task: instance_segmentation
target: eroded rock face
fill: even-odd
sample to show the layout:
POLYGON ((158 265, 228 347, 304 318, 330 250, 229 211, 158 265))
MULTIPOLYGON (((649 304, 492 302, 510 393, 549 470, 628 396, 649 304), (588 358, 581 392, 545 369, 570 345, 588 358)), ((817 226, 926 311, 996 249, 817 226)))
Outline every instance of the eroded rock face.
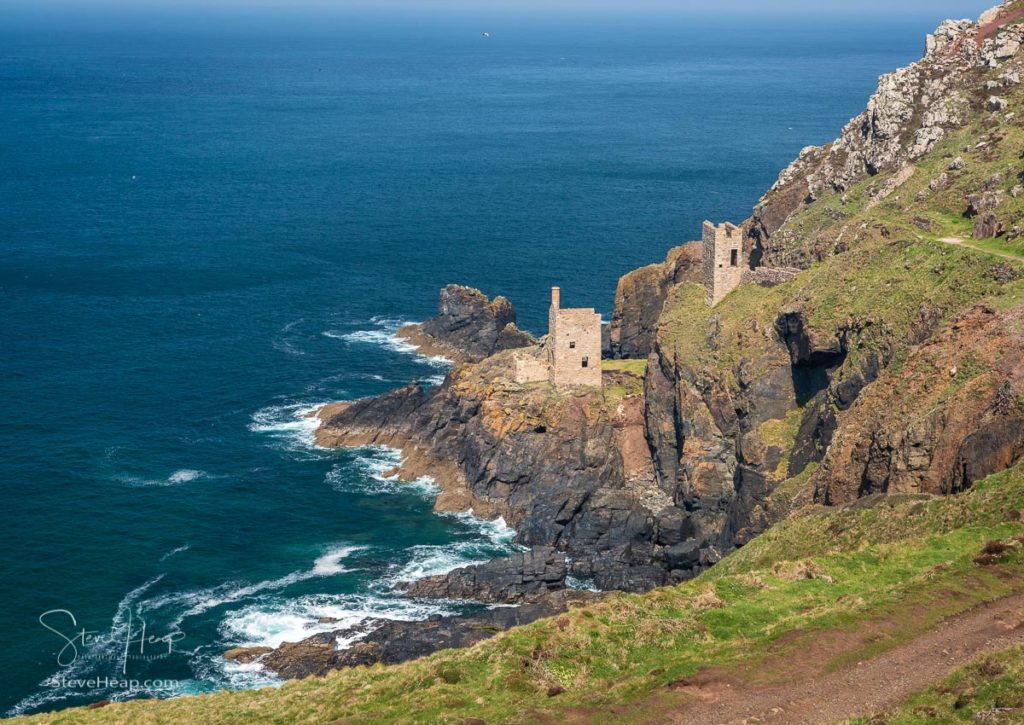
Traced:
POLYGON ((1020 334, 1024 305, 1002 313, 980 307, 967 312, 916 349, 912 349, 900 370, 884 370, 875 386, 869 387, 855 404, 839 414, 839 428, 813 481, 816 499, 831 506, 876 493, 919 493, 946 494, 964 490, 983 477, 1008 467, 1024 456, 1024 406, 1019 401, 1024 388, 1024 340, 1020 334))
MULTIPOLYGON (((781 449, 761 436, 760 426, 783 418, 797 406, 797 393, 785 339, 774 330, 768 331, 762 349, 751 347, 749 359, 742 360, 733 373, 740 389, 729 386, 721 371, 693 365, 692 361, 676 358, 672 350, 658 347, 648 363, 645 394, 648 436, 660 486, 672 492, 674 506, 659 513, 659 534, 666 545, 664 554, 671 579, 707 567, 775 521, 759 508, 780 479, 781 449)), ((707 340, 710 349, 714 349, 714 339, 707 340)))
POLYGON ((613 315, 608 327, 610 355, 615 358, 646 358, 652 351, 657 322, 671 287, 682 282, 700 282, 703 244, 699 242, 692 242, 671 250, 664 262, 639 269, 620 278, 616 291, 613 315))
POLYGON ((414 597, 462 600, 466 599, 492 603, 508 603, 537 602, 551 592, 564 588, 567 569, 565 557, 552 547, 535 547, 531 550, 508 557, 493 560, 485 564, 463 567, 443 575, 428 577, 411 582, 400 583, 397 588, 414 597))
POLYGON ((437 315, 420 325, 410 325, 399 331, 399 336, 407 338, 428 354, 440 354, 462 362, 476 362, 497 352, 534 345, 536 340, 516 326, 516 313, 513 306, 505 297, 497 296, 491 301, 478 289, 457 285, 449 285, 441 290, 437 315))
POLYGON ((610 403, 600 390, 583 389, 558 393, 546 384, 523 386, 511 382, 512 352, 503 352, 474 365, 459 366, 450 373, 444 385, 427 391, 415 385, 351 404, 324 418, 317 440, 329 445, 383 444, 403 449, 406 459, 399 474, 408 479, 431 474, 443 488, 436 505, 441 510, 474 512, 485 517, 503 516, 517 532, 516 542, 531 547, 553 547, 570 558, 569 573, 590 578, 603 590, 625 581, 634 589, 648 589, 664 582, 668 574, 660 564, 655 513, 664 506, 665 495, 652 500, 642 471, 625 470, 623 451, 633 460, 644 441, 632 433, 638 424, 633 404, 610 403))

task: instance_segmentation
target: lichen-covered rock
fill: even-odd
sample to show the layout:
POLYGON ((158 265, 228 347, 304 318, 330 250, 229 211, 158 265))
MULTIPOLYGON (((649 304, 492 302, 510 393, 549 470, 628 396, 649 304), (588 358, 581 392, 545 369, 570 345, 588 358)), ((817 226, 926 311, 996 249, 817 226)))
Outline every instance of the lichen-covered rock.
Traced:
MULTIPOLYGON (((793 163, 780 173, 777 181, 756 207, 750 230, 755 244, 767 265, 805 268, 825 254, 836 253, 831 248, 793 244, 791 238, 772 239, 794 214, 827 192, 843 192, 862 179, 888 170, 901 168, 930 152, 951 130, 962 127, 968 119, 971 99, 966 95, 972 79, 982 75, 990 59, 998 64, 1018 52, 1021 30, 1016 26, 1001 26, 1002 13, 989 24, 977 24, 966 20, 946 21, 927 39, 925 57, 909 66, 883 76, 865 111, 848 123, 837 140, 827 146, 804 149, 793 163)), ((995 95, 988 101, 992 110, 1005 111, 1005 100, 995 95)), ((949 165, 952 170, 964 167, 962 158, 949 165)))

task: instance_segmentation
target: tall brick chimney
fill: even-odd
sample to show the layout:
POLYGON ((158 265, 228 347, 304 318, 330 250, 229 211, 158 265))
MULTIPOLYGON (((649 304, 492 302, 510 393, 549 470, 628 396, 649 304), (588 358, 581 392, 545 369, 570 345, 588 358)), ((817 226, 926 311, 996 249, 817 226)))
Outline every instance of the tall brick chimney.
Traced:
POLYGON ((551 307, 554 309, 560 309, 560 287, 554 286, 551 290, 551 307))

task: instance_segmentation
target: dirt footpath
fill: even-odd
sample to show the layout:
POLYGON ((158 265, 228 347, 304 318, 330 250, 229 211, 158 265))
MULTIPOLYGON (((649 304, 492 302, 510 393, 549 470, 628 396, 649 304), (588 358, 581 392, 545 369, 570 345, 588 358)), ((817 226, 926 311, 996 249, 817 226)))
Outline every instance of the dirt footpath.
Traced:
POLYGON ((746 684, 724 675, 720 678, 707 672, 674 688, 699 700, 667 717, 651 720, 660 723, 704 725, 742 723, 748 721, 783 724, 815 724, 840 722, 853 716, 868 715, 894 708, 910 696, 940 681, 954 669, 964 665, 980 655, 1024 643, 1024 595, 1017 595, 985 605, 944 621, 941 625, 911 641, 870 659, 826 674, 814 674, 813 656, 807 657, 803 651, 795 651, 777 661, 772 668, 776 679, 782 679, 788 671, 785 660, 792 660, 793 679, 787 683, 761 686, 746 684))

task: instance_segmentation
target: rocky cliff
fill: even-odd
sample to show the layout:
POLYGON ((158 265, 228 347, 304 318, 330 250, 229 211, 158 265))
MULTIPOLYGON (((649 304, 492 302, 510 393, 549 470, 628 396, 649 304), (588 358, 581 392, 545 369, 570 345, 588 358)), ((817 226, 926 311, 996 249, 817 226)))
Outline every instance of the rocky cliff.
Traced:
POLYGON ((652 352, 657 322, 671 288, 683 282, 701 282, 701 272, 702 246, 700 242, 693 242, 670 250, 664 262, 647 266, 623 276, 618 282, 613 313, 608 329, 611 358, 645 358, 652 352))
POLYGON ((949 21, 928 38, 923 60, 883 78, 864 113, 852 120, 832 145, 806 149, 782 174, 743 225, 752 262, 797 269, 764 286, 745 283, 709 310, 699 280, 700 243, 673 249, 666 260, 623 277, 616 295, 602 390, 555 389, 546 383, 523 386, 511 382, 512 347, 533 343, 516 333, 510 305, 455 286, 443 291, 440 315, 419 329, 462 361, 436 389, 412 385, 376 398, 325 408, 317 438, 325 445, 383 444, 403 449, 402 477, 434 476, 443 489, 437 508, 506 517, 527 551, 519 557, 409 585, 409 594, 513 602, 544 599, 574 577, 590 579, 598 588, 637 591, 688 578, 801 507, 844 504, 864 495, 895 492, 954 493, 1024 456, 1024 114, 1023 70, 1024 2, 1008 2, 978 22, 949 21))
MULTIPOLYGON (((414 384, 379 397, 324 410, 318 437, 324 445, 384 445, 400 448, 406 457, 398 473, 405 479, 431 474, 444 490, 435 503, 439 510, 472 511, 485 517, 503 516, 517 532, 516 542, 528 547, 554 547, 569 559, 568 570, 575 577, 592 578, 601 589, 642 590, 666 582, 670 570, 661 564, 662 541, 677 538, 659 522, 681 520, 684 512, 665 518, 663 509, 673 509, 670 496, 656 486, 646 444, 642 411, 642 377, 629 370, 608 370, 604 389, 558 390, 546 383, 520 385, 511 381, 512 353, 504 351, 477 364, 456 367, 440 387, 426 390, 414 384)), ((677 577, 690 576, 693 561, 677 577)))
POLYGON ((865 179, 889 172, 898 171, 873 189, 872 201, 880 201, 896 190, 914 171, 912 164, 935 150, 950 134, 969 125, 979 112, 1007 110, 1005 93, 1020 83, 1020 70, 1017 58, 1024 32, 1018 22, 1024 9, 1011 1, 985 14, 978 23, 960 19, 943 22, 926 40, 924 58, 907 67, 883 76, 865 111, 849 122, 838 139, 823 147, 806 147, 795 161, 781 173, 776 183, 756 207, 750 228, 753 242, 767 265, 804 267, 829 255, 841 252, 856 234, 849 226, 845 236, 822 235, 806 228, 799 230, 787 222, 825 196, 844 195, 865 179))

